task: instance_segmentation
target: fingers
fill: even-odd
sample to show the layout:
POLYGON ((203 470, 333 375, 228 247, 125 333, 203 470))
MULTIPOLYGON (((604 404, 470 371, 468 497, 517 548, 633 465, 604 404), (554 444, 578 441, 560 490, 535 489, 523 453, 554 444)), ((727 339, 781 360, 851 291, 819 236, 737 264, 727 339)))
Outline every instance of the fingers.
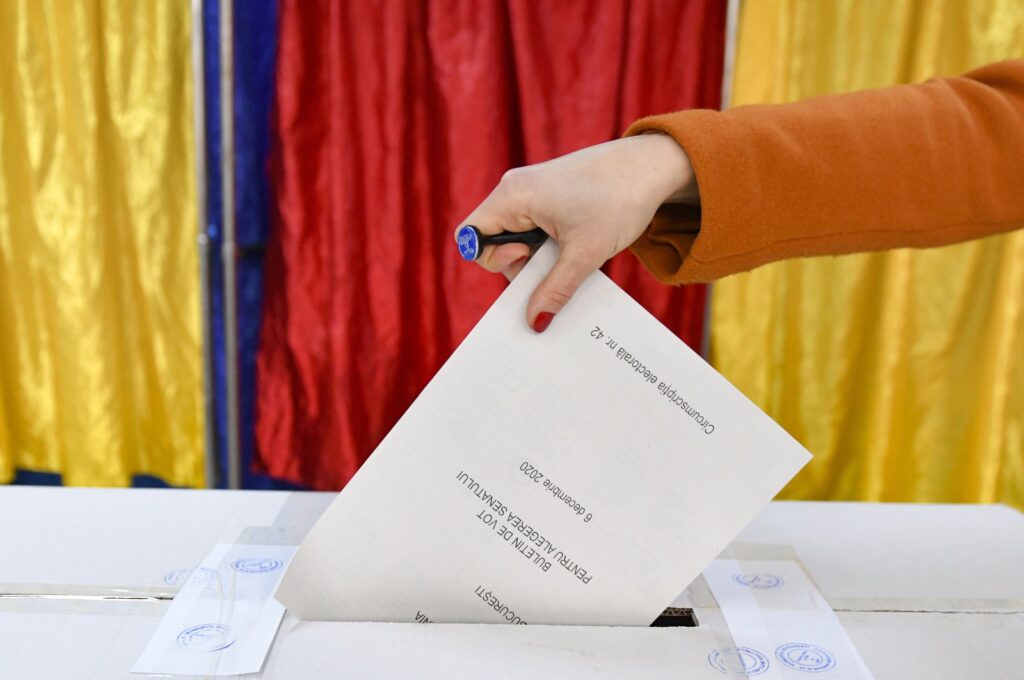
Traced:
POLYGON ((502 273, 509 277, 510 273, 514 276, 526 263, 531 253, 529 245, 521 243, 513 243, 497 246, 489 246, 485 248, 483 253, 477 263, 489 271, 496 273, 502 273))
MULTIPOLYGON (((606 260, 586 246, 574 246, 570 243, 561 243, 562 249, 558 260, 532 294, 527 311, 528 324, 538 333, 545 330, 555 315, 562 309, 585 279, 606 260)), ((536 227, 530 216, 529 204, 535 188, 530 167, 507 172, 496 188, 460 225, 473 224, 484 236, 507 231, 526 231, 536 227)), ((492 272, 503 273, 510 281, 520 272, 531 254, 530 248, 527 244, 514 243, 497 246, 486 246, 477 263, 492 272)))
POLYGON ((585 279, 603 264, 603 259, 580 248, 573 248, 571 244, 566 244, 555 264, 533 293, 527 307, 527 322, 535 332, 540 333, 547 329, 555 315, 562 310, 585 279))
POLYGON ((521 258, 511 263, 507 268, 502 271, 503 275, 507 278, 509 282, 513 281, 526 265, 529 257, 521 258))
MULTIPOLYGON (((477 208, 470 213, 455 229, 456 239, 459 230, 463 225, 472 224, 484 235, 492 235, 507 231, 519 232, 531 230, 536 226, 527 216, 526 195, 524 178, 524 168, 507 171, 499 183, 477 208)), ((486 246, 477 263, 492 272, 508 273, 508 267, 521 260, 525 262, 530 253, 529 246, 522 244, 508 244, 500 246, 486 246)))
POLYGON ((461 224, 472 224, 478 228, 483 235, 496 234, 505 231, 527 231, 535 227, 530 219, 525 217, 528 213, 527 203, 530 192, 529 168, 516 168, 506 172, 497 185, 478 207, 470 213, 461 224))

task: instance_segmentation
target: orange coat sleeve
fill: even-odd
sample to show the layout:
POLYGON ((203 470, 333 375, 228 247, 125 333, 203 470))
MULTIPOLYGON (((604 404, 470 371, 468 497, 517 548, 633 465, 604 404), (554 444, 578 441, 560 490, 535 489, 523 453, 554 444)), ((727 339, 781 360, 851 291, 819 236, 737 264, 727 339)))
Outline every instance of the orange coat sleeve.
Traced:
POLYGON ((1010 60, 986 66, 960 77, 936 79, 924 83, 815 98, 793 104, 745 106, 723 111, 691 110, 640 119, 627 129, 627 136, 656 130, 671 135, 686 151, 694 169, 700 196, 700 209, 666 204, 631 250, 654 275, 666 283, 704 282, 780 259, 905 247, 934 247, 1024 227, 1024 60, 1010 60))

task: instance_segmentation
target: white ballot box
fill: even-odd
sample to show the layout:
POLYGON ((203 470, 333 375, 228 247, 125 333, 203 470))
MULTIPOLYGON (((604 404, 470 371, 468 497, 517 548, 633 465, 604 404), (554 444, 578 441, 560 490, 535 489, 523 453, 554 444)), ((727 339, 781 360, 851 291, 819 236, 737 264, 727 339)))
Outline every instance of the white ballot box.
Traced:
MULTIPOLYGON (((0 659, 0 678, 145 678, 130 671, 156 631, 187 576, 219 543, 298 545, 334 494, 306 493, 73 489, 0 487, 0 659)), ((911 505, 773 502, 741 534, 726 553, 798 559, 834 613, 874 678, 1019 678, 1024 667, 1024 584, 1018 569, 1024 562, 1024 515, 1001 506, 911 505)), ((717 678, 730 676, 712 664, 715 652, 730 645, 731 635, 715 602, 705 590, 691 589, 676 602, 696 607, 697 628, 639 628, 305 622, 286 615, 259 673, 245 677, 284 679, 318 677, 404 678, 409 676, 443 678, 667 677, 717 678)))

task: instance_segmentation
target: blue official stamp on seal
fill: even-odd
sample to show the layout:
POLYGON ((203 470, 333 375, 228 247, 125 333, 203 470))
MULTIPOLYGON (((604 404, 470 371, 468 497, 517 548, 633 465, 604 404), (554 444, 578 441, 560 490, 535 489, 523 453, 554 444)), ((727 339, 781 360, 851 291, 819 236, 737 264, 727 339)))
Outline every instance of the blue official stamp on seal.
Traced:
POLYGON ((179 569, 168 572, 162 580, 168 585, 174 586, 180 584, 187 576, 191 570, 185 569, 179 569))
POLYGON ((216 570, 205 567, 201 567, 194 571, 190 569, 179 569, 169 572, 164 576, 163 580, 167 585, 176 586, 187 580, 191 580, 195 582, 205 582, 213 580, 219 575, 216 570))
POLYGON ((247 557, 237 559, 230 565, 236 572, 255 574, 266 573, 280 569, 284 565, 281 560, 265 557, 247 557))
POLYGON ((214 652, 226 649, 236 642, 231 635, 231 629, 228 625, 216 623, 209 623, 190 626, 177 635, 177 643, 179 647, 193 651, 214 652))
POLYGON ((732 575, 732 580, 738 584, 749 588, 758 589, 774 589, 779 588, 784 585, 784 580, 779 576, 767 573, 755 574, 736 573, 732 575))
POLYGON ((830 652, 819 646, 807 643, 788 643, 777 648, 775 654, 781 663, 790 668, 800 671, 814 673, 819 673, 827 671, 835 667, 836 663, 835 659, 830 652))
POLYGON ((742 673, 749 677, 757 676, 767 671, 769 667, 769 659, 757 650, 745 647, 740 647, 735 649, 715 650, 708 656, 708 661, 712 667, 726 674, 733 674, 742 673))

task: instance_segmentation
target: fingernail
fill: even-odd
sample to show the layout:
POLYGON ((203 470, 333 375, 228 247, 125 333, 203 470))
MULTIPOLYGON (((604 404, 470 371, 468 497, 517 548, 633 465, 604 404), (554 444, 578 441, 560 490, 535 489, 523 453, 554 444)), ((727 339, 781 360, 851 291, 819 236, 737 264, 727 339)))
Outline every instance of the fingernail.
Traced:
POLYGON ((535 318, 533 326, 533 330, 537 333, 542 333, 548 328, 555 314, 548 312, 541 312, 535 318))
POLYGON ((510 263, 509 267, 514 267, 524 263, 527 261, 529 256, 525 255, 519 258, 518 258, 510 263))

